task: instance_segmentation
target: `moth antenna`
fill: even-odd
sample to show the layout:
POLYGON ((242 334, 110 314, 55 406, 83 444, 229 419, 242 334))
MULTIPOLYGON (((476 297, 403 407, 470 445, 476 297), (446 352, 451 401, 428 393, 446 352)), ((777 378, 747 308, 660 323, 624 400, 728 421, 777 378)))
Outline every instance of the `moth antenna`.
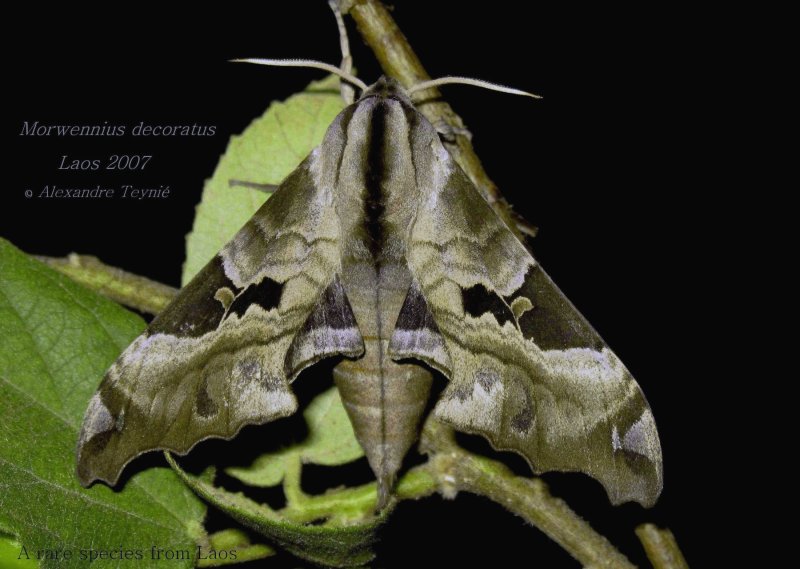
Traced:
POLYGON ((475 86, 495 91, 511 94, 531 97, 537 99, 541 99, 542 97, 532 93, 498 84, 482 80, 467 77, 447 76, 431 80, 424 81, 416 84, 406 90, 409 94, 426 89, 448 84, 462 84, 475 86))
POLYGON ((338 67, 330 64, 314 60, 298 59, 274 59, 252 58, 245 58, 241 59, 232 59, 231 62, 237 62, 280 67, 300 67, 321 69, 337 75, 346 81, 356 86, 363 91, 367 90, 368 86, 363 81, 351 74, 344 71, 338 67))

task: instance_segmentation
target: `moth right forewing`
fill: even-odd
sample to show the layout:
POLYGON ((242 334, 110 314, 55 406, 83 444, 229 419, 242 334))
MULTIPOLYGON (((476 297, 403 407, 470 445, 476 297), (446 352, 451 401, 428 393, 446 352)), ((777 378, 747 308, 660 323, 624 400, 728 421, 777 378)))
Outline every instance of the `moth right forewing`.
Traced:
MULTIPOLYGON (((660 445, 652 414, 640 388, 625 367, 544 273, 533 258, 497 216, 438 141, 430 141, 430 151, 419 160, 431 165, 420 173, 420 192, 408 243, 407 262, 450 358, 449 383, 433 412, 460 430, 486 436, 496 448, 514 450, 526 457, 536 473, 553 470, 585 472, 603 483, 613 503, 631 500, 650 506, 659 494, 662 486, 660 445)), ((404 356, 430 358, 430 348, 407 341, 404 356)))

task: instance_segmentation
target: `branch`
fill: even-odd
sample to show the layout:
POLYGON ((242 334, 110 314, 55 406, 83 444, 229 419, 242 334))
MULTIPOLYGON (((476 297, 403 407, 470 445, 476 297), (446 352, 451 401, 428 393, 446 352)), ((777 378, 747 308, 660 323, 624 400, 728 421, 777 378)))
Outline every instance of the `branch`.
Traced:
MULTIPOLYGON (((434 125, 445 125, 450 136, 443 141, 449 152, 484 196, 497 214, 520 240, 524 242, 523 234, 535 235, 536 229, 514 212, 497 187, 485 171, 474 150, 463 121, 443 99, 436 88, 420 91, 418 98, 418 110, 434 125)), ((406 87, 431 79, 421 62, 383 4, 378 0, 353 0, 342 3, 342 11, 347 13, 353 18, 362 37, 372 50, 384 71, 406 87)))
POLYGON ((115 301, 145 313, 156 314, 165 307, 179 291, 168 286, 105 264, 95 257, 73 253, 64 258, 37 256, 36 258, 75 281, 115 301))
POLYGON ((423 429, 421 447, 430 457, 431 467, 440 485, 440 492, 446 497, 454 497, 458 491, 466 491, 486 497, 508 509, 545 533, 585 567, 596 567, 630 569, 636 567, 604 537, 596 532, 563 501, 551 495, 545 483, 537 478, 524 478, 515 476, 503 463, 467 452, 456 444, 452 429, 430 418, 423 429))
POLYGON ((636 528, 636 533, 642 543, 648 558, 655 569, 688 569, 688 565, 682 553, 679 548, 674 536, 669 529, 661 529, 652 524, 643 524, 636 528))

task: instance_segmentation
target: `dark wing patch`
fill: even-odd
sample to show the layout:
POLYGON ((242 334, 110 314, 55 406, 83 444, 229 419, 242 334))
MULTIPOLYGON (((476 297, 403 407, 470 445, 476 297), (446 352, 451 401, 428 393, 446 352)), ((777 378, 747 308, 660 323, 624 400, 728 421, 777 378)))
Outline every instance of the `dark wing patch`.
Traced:
POLYGON ((538 347, 544 350, 578 348, 602 349, 604 343, 596 331, 565 296, 540 266, 536 264, 529 269, 522 287, 509 297, 509 304, 513 303, 515 299, 523 297, 529 299, 533 306, 519 317, 519 326, 525 338, 534 341, 538 347))
POLYGON ((202 336, 217 329, 225 314, 226 308, 223 302, 214 297, 219 290, 226 289, 237 291, 236 287, 225 273, 221 257, 217 255, 200 271, 196 277, 181 290, 180 298, 191 298, 193 302, 173 302, 153 320, 148 328, 149 334, 166 333, 183 338, 194 338, 202 336))
POLYGON ((405 300, 399 313, 389 345, 389 354, 394 359, 416 358, 447 374, 451 367, 450 358, 443 339, 418 284, 415 280, 410 287, 405 300))
POLYGON ((507 303, 493 291, 488 290, 483 284, 477 284, 467 289, 462 289, 462 301, 466 312, 470 315, 476 318, 480 317, 483 313, 491 313, 502 327, 505 322, 514 321, 514 316, 508 303, 507 303))
POLYGON ((318 304, 292 342, 285 359, 285 375, 292 379, 304 368, 330 355, 337 354, 353 357, 361 355, 364 350, 364 343, 349 301, 337 275, 321 296, 318 304))
POLYGON ((273 280, 268 277, 264 277, 260 282, 251 284, 235 297, 229 309, 228 315, 235 314, 241 317, 250 305, 258 305, 265 310, 271 310, 279 305, 283 288, 282 284, 273 280))

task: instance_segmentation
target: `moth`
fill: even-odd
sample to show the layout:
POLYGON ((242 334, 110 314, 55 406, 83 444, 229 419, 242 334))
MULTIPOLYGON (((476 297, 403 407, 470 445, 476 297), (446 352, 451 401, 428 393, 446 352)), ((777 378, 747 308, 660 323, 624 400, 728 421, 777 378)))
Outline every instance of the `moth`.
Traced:
POLYGON ((84 487, 99 479, 114 486, 124 466, 143 453, 157 448, 184 455, 202 439, 234 437, 245 425, 266 423, 294 413, 298 406, 290 386, 301 371, 325 358, 339 358, 332 372, 357 438, 378 481, 380 508, 386 505, 406 453, 416 441, 436 372, 449 381, 431 413, 458 430, 485 436, 496 449, 515 451, 527 459, 533 471, 581 471, 601 481, 613 503, 632 501, 653 505, 662 487, 662 456, 654 419, 645 397, 630 373, 496 214, 443 146, 435 127, 415 108, 408 89, 384 76, 370 87, 351 77, 363 93, 334 119, 323 139, 243 227, 111 366, 86 410, 77 448, 77 475, 84 487))

